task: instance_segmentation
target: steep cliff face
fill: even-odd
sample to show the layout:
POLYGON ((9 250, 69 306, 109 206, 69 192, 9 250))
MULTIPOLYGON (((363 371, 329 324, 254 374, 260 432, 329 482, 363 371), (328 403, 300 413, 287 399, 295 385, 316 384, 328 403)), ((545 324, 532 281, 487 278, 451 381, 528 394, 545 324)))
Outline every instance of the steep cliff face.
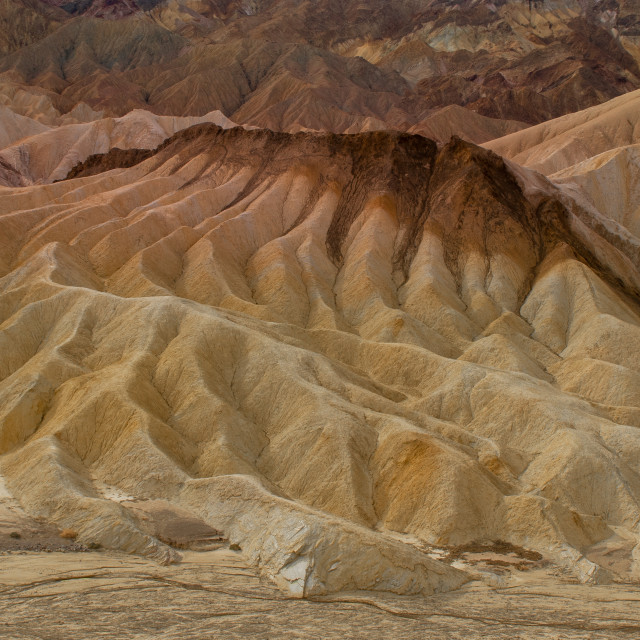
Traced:
POLYGON ((141 498, 161 498, 179 504, 241 544, 253 562, 295 596, 355 587, 423 594, 458 586, 465 577, 420 552, 419 544, 451 545, 497 539, 541 551, 587 581, 609 576, 595 546, 622 535, 625 576, 637 575, 637 523, 640 517, 638 357, 640 353, 640 261, 637 238, 583 209, 542 177, 509 164, 494 154, 457 139, 442 148, 419 136, 385 132, 348 135, 273 132, 199 125, 177 133, 153 152, 119 151, 91 158, 60 183, 0 192, 0 338, 4 356, 1 364, 0 469, 9 488, 27 511, 107 545, 171 559, 173 552, 141 529, 128 510, 108 498, 114 491, 141 498))

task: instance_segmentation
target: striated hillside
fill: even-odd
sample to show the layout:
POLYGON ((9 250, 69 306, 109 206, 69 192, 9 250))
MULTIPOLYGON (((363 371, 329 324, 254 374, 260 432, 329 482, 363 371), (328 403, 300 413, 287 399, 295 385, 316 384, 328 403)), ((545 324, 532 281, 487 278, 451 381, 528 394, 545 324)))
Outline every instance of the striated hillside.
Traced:
POLYGON ((217 109, 236 122, 292 132, 304 129, 347 132, 387 129, 423 131, 430 118, 451 104, 466 108, 471 124, 460 132, 480 143, 558 116, 589 107, 640 88, 640 11, 635 0, 534 2, 469 0, 426 0, 320 1, 276 0, 244 1, 182 0, 82 0, 77 2, 21 0, 17 3, 0 3, 0 20, 9 25, 7 42, 0 44, 0 87, 4 93, 17 87, 34 94, 49 90, 55 108, 67 112, 81 101, 114 117, 140 107, 164 115, 200 116, 217 109))
POLYGON ((225 533, 261 571, 294 596, 363 589, 425 594, 456 588, 470 576, 438 560, 437 548, 496 539, 539 552, 582 581, 638 578, 640 499, 640 255, 637 237, 576 203, 546 179, 457 138, 442 148, 421 136, 384 132, 344 135, 250 131, 204 124, 178 132, 152 153, 114 151, 87 159, 62 183, 0 190, 0 399, 0 475, 28 514, 78 531, 78 538, 171 561, 176 552, 149 533, 140 517, 113 496, 167 500, 225 533))
POLYGON ((64 11, 49 6, 38 0, 0 0, 0 55, 6 54, 39 41, 52 33, 69 19, 64 11))
POLYGON ((611 150, 640 142, 640 91, 636 91, 598 106, 543 123, 520 133, 515 133, 487 143, 486 147, 520 164, 534 169, 548 175, 568 169, 572 166, 611 150))
POLYGON ((485 146, 518 163, 545 173, 553 181, 574 196, 584 200, 586 204, 625 227, 638 238, 640 234, 640 185, 638 155, 640 144, 640 91, 636 91, 592 108, 544 123, 521 132, 490 141, 485 146))
MULTIPOLYGON (((248 616, 303 615, 305 625, 337 611, 357 615, 372 629, 384 618, 394 637, 419 637, 432 622, 449 638, 453 630, 486 628, 486 638, 511 637, 535 626, 545 637, 637 636, 637 615, 621 611, 639 598, 640 545, 640 0, 0 0, 0 554, 19 553, 0 569, 0 586, 11 621, 32 617, 34 598, 68 608, 67 628, 88 611, 102 610, 126 588, 137 599, 197 590, 217 606, 196 614, 197 598, 178 617, 187 632, 160 630, 162 636, 189 637, 219 616, 229 637, 276 637, 268 621, 257 630, 248 616), (74 575, 58 571, 58 550, 102 582, 80 597, 74 575), (589 620, 578 618, 558 594, 591 603, 589 620), (614 585, 605 590, 566 582, 614 585)), ((153 634, 188 596, 154 607, 153 634)), ((354 623, 335 620, 334 634, 354 623)))
POLYGON ((152 149, 179 130, 205 122, 210 122, 227 128, 235 125, 219 112, 213 112, 202 117, 181 117, 157 116, 145 111, 133 111, 121 118, 104 118, 85 123, 78 123, 49 128, 31 119, 20 117, 7 109, 0 112, 8 126, 5 134, 0 128, 0 143, 6 138, 6 146, 0 144, 0 186, 24 186, 35 183, 52 182, 65 178, 72 168, 84 161, 90 156, 108 152, 111 148, 128 149, 152 149), (10 131, 11 137, 6 134, 10 131))

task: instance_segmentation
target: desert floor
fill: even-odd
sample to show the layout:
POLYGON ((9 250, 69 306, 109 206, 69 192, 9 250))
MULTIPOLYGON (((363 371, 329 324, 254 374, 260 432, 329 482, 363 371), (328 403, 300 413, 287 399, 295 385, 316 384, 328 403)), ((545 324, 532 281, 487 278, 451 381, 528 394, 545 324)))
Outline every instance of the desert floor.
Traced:
POLYGON ((592 639, 637 638, 640 633, 640 585, 591 586, 568 583, 548 568, 506 574, 492 584, 478 580, 452 593, 421 598, 363 593, 343 594, 322 599, 300 600, 287 598, 260 578, 243 560, 242 553, 221 549, 203 552, 185 551, 182 564, 163 566, 142 558, 109 551, 71 552, 4 551, 0 557, 0 638, 17 639, 119 638, 136 639, 326 638, 463 639, 592 639))

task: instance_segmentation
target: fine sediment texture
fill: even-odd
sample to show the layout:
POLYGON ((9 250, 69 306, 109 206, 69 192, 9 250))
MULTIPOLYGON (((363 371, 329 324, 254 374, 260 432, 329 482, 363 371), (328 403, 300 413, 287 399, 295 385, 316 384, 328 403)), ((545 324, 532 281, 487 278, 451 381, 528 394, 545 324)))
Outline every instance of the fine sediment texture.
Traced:
POLYGON ((218 109, 237 123, 290 132, 309 130, 349 133, 389 129, 416 132, 444 143, 454 134, 479 144, 565 114, 595 105, 640 88, 640 54, 637 0, 556 0, 549 2, 450 0, 313 0, 224 0, 0 0, 0 102, 22 115, 38 118, 45 124, 57 124, 62 119, 80 120, 95 113, 118 117, 138 108, 169 116, 200 116, 218 109))
POLYGON ((186 552, 181 564, 161 567, 147 560, 110 552, 76 554, 40 553, 0 557, 0 634, 9 640, 61 640, 73 635, 85 635, 90 628, 92 637, 124 640, 129 638, 187 640, 214 637, 221 640, 281 638, 291 640, 312 636, 335 640, 343 638, 362 640, 393 638, 403 640, 425 637, 435 640, 474 638, 505 640, 532 638, 548 640, 634 640, 640 629, 640 593, 637 586, 621 585, 594 586, 572 584, 542 571, 517 574, 512 583, 490 586, 475 582, 453 592, 425 598, 363 592, 304 599, 290 599, 258 577, 239 552, 221 550, 202 553, 186 552))
POLYGON ((170 562, 179 556, 140 515, 114 494, 179 508, 240 547, 247 562, 295 597, 362 589, 412 595, 446 592, 470 580, 469 568, 445 561, 432 549, 500 541, 539 553, 584 582, 640 579, 640 383, 640 260, 637 237, 616 222, 585 209, 546 179, 458 138, 441 148, 422 137, 384 131, 353 135, 288 134, 202 124, 176 133, 153 152, 113 151, 77 166, 63 182, 0 190, 0 476, 25 514, 77 531, 79 544, 92 542, 170 562))

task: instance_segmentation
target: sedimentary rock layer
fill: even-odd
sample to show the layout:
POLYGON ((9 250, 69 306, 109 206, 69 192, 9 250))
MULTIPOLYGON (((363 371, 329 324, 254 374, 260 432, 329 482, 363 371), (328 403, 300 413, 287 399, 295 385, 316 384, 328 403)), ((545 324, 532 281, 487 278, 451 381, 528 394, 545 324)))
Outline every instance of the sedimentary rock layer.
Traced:
POLYGON ((383 132, 352 135, 289 134, 201 125, 177 133, 148 157, 143 154, 114 169, 113 154, 93 159, 60 183, 0 190, 0 406, 0 472, 27 513, 79 531, 79 539, 171 560, 175 552, 143 529, 132 512, 110 498, 114 493, 173 502, 240 544, 252 562, 295 596, 362 588, 426 594, 460 585, 466 576, 423 553, 420 544, 450 545, 498 539, 537 550, 567 567, 582 580, 611 578, 599 550, 615 545, 618 575, 638 576, 640 485, 637 462, 640 451, 640 256, 637 237, 614 221, 585 210, 542 176, 506 163, 495 154, 455 138, 443 148, 420 136, 383 132))
POLYGON ((7 35, 0 35, 0 87, 5 95, 16 90, 50 99, 55 109, 67 113, 81 101, 111 116, 120 116, 137 107, 165 115, 200 116, 217 109, 236 122, 286 131, 315 130, 354 132, 389 128, 422 131, 433 137, 427 120, 445 106, 463 106, 470 123, 457 131, 476 143, 603 102, 640 87, 640 11, 635 0, 563 0, 548 2, 449 0, 360 0, 334 1, 262 0, 258 2, 197 0, 46 0, 6 0, 0 3, 0 24, 5 23, 7 35))

